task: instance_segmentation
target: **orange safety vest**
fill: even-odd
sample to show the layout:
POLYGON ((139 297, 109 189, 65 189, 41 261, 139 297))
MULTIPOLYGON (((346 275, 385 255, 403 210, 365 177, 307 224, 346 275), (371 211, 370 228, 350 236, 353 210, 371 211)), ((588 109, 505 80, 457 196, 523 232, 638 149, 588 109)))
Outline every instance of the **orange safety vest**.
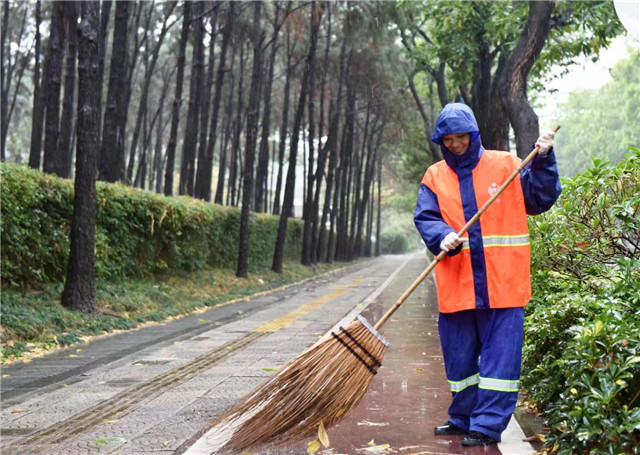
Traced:
MULTIPOLYGON (((527 218, 519 175, 479 219, 481 227, 490 308, 524 307, 531 297, 530 266, 530 250, 527 218)), ((440 312, 447 313, 475 309, 476 303, 471 254, 471 250, 479 239, 470 239, 459 254, 452 256, 445 256, 435 268, 435 274, 440 312)), ((444 221, 458 232, 466 224, 457 174, 443 160, 427 168, 422 183, 437 195, 439 205, 444 221)), ((520 159, 506 152, 485 150, 472 174, 475 195, 478 209, 482 206, 508 178, 520 164, 520 159)))

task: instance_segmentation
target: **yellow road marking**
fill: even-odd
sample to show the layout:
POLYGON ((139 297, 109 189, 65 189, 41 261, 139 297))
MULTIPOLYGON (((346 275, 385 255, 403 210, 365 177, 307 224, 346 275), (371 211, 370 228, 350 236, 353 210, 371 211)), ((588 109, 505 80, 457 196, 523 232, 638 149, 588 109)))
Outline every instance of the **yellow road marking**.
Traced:
POLYGON ((367 280, 363 278, 364 279, 359 279, 346 286, 342 286, 330 293, 301 306, 285 315, 268 322, 252 331, 258 333, 273 333, 288 326, 305 315, 321 307, 325 304, 339 297, 347 292, 349 288, 357 286, 367 280))

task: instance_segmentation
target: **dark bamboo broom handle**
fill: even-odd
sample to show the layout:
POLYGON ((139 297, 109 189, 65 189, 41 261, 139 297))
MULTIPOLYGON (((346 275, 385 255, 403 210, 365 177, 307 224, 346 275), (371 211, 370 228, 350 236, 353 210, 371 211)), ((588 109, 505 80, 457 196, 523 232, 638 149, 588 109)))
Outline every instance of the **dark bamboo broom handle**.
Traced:
MULTIPOLYGON (((535 149, 523 160, 519 166, 491 197, 464 226, 460 230, 457 234, 460 238, 473 225, 488 208, 501 194, 506 188, 519 174, 524 168, 539 152, 539 147, 535 147, 535 149)), ((381 318, 373 327, 378 331, 382 326, 404 302, 430 273, 435 267, 448 253, 443 250, 438 254, 425 270, 402 295, 396 302, 381 318)), ((561 128, 558 124, 553 130, 555 134, 561 128)))

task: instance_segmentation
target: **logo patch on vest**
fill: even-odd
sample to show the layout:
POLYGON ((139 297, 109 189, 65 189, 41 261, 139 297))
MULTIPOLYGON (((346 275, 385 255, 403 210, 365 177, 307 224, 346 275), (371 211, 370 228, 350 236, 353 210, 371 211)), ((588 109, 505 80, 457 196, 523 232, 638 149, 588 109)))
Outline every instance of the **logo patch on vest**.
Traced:
POLYGON ((497 192, 499 188, 497 184, 496 183, 492 183, 490 187, 488 188, 488 192, 490 196, 492 196, 497 192))

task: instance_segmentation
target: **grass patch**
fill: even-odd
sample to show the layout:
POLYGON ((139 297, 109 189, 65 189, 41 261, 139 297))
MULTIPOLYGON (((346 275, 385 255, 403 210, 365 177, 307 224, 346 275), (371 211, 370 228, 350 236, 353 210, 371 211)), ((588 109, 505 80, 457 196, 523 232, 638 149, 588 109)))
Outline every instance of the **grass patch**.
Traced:
POLYGON ((303 280, 345 266, 347 263, 322 264, 306 267, 294 262, 284 263, 283 274, 278 274, 269 270, 251 274, 248 279, 237 278, 231 269, 200 270, 185 274, 118 282, 98 280, 96 288, 96 308, 99 313, 87 315, 67 310, 59 303, 63 285, 58 283, 46 284, 37 290, 29 290, 23 293, 12 289, 2 291, 1 300, 2 325, 0 334, 2 346, 0 361, 4 363, 18 359, 25 359, 39 355, 49 350, 87 340, 91 337, 115 331, 135 328, 146 323, 164 321, 211 307, 236 299, 303 280))

